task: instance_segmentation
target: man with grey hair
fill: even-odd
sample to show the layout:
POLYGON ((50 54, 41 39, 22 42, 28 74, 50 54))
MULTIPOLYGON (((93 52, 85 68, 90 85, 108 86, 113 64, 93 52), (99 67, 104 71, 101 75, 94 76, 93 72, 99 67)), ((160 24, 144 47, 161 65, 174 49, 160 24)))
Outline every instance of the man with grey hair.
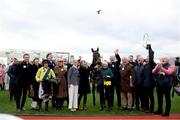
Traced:
POLYGON ((137 63, 135 67, 134 66, 136 76, 135 89, 135 96, 136 94, 135 98, 136 104, 136 109, 139 110, 144 111, 144 105, 145 107, 144 103, 145 105, 143 98, 143 88, 142 90, 143 86, 142 88, 143 80, 143 75, 142 77, 143 73, 142 75, 144 67, 143 62, 144 64, 144 58, 141 56, 140 55, 137 59, 137 63), (138 104, 141 103, 141 106, 138 104))
POLYGON ((161 115, 164 116, 169 116, 170 111, 171 107, 171 101, 170 94, 173 80, 173 76, 172 76, 175 71, 175 67, 174 65, 170 65, 169 62, 169 58, 165 57, 161 59, 161 63, 156 65, 156 67, 152 70, 153 74, 157 75, 156 76, 157 88, 158 104, 158 109, 155 113, 155 114, 163 114, 161 115), (163 95, 165 95, 166 103, 165 113, 161 113, 163 112, 162 108, 163 102, 163 95))
POLYGON ((122 59, 122 63, 120 67, 120 72, 121 80, 120 84, 121 94, 121 103, 123 110, 132 110, 133 100, 133 96, 132 96, 134 84, 135 78, 135 71, 133 65, 130 64, 127 58, 123 57, 122 59))
POLYGON ((109 67, 112 71, 114 76, 113 75, 112 82, 112 102, 114 102, 114 92, 116 89, 117 98, 117 102, 119 110, 121 106, 120 90, 120 78, 119 67, 121 60, 120 56, 119 55, 119 51, 117 48, 114 53, 115 53, 115 57, 114 55, 110 56, 110 60, 109 67))
POLYGON ((100 78, 98 83, 99 87, 100 97, 100 102, 101 106, 100 107, 100 111, 104 110, 105 104, 105 100, 107 100, 108 106, 108 111, 112 111, 112 106, 113 108, 112 103, 113 103, 112 100, 112 84, 111 79, 113 78, 113 74, 111 70, 108 66, 108 65, 107 61, 103 61, 102 64, 102 66, 99 71, 99 76, 100 78))

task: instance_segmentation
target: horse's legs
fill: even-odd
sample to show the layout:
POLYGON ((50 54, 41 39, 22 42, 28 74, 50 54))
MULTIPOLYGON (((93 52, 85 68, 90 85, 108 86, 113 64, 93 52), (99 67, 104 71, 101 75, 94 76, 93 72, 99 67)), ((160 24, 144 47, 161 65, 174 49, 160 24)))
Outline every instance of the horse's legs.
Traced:
POLYGON ((93 100, 93 104, 95 107, 96 103, 95 92, 96 87, 95 84, 95 83, 92 83, 92 88, 93 100))

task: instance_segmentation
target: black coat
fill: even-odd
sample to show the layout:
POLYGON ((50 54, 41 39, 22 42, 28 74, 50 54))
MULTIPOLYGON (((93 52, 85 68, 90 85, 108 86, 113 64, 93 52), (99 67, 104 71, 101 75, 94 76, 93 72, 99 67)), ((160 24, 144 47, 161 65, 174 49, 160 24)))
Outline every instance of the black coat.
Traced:
POLYGON ((12 64, 9 68, 7 72, 8 76, 10 77, 10 81, 14 81, 15 79, 15 73, 17 68, 17 64, 12 64))
POLYGON ((49 65, 48 65, 50 69, 51 67, 52 71, 56 65, 54 61, 49 61, 49 65))
POLYGON ((68 63, 66 64, 67 68, 68 72, 69 70, 72 66, 72 64, 68 63))
POLYGON ((144 65, 142 64, 136 64, 135 68, 134 66, 136 78, 135 85, 137 87, 142 87, 144 80, 143 82, 144 78, 143 80, 143 75, 144 65))
POLYGON ((79 87, 79 94, 85 94, 90 93, 90 89, 89 78, 90 70, 91 69, 87 68, 80 67, 79 72, 80 76, 79 87))
POLYGON ((156 64, 154 61, 154 52, 151 47, 150 45, 148 49, 149 63, 144 66, 143 75, 144 82, 143 83, 143 87, 151 87, 151 88, 155 87, 156 83, 155 81, 155 77, 152 72, 153 69, 155 68, 156 64))
POLYGON ((109 68, 110 68, 113 74, 112 83, 114 85, 120 85, 120 72, 119 74, 120 66, 119 68, 121 60, 121 59, 119 55, 117 53, 116 57, 117 61, 109 64, 109 68))
POLYGON ((35 84, 37 82, 35 78, 37 72, 40 67, 41 69, 41 65, 39 64, 38 66, 34 64, 30 67, 32 67, 32 83, 35 84))
POLYGON ((32 84, 32 66, 29 62, 27 65, 24 61, 22 62, 20 62, 17 66, 17 68, 15 74, 16 78, 14 79, 16 79, 16 83, 17 87, 24 87, 22 86, 27 87, 32 84))
POLYGON ((143 87, 151 87, 151 88, 155 87, 155 81, 153 73, 152 75, 152 70, 150 64, 149 63, 145 65, 144 64, 143 75, 142 73, 143 77, 143 85, 142 83, 143 87))
POLYGON ((38 99, 39 83, 36 81, 35 77, 38 70, 41 66, 40 63, 38 66, 34 64, 32 66, 32 82, 34 93, 34 95, 33 99, 32 97, 33 101, 37 101, 38 99))
POLYGON ((15 80, 16 75, 15 72, 16 74, 17 64, 12 64, 9 68, 7 72, 7 73, 10 78, 9 89, 11 90, 15 90, 15 82, 16 78, 15 80))

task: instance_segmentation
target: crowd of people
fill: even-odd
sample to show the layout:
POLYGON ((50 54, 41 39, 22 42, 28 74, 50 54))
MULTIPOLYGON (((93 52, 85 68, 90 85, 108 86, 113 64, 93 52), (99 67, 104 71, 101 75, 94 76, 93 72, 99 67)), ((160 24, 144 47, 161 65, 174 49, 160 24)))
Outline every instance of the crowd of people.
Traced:
MULTIPOLYGON (((161 59, 161 63, 156 63, 149 58, 144 58, 140 55, 138 55, 135 61, 132 55, 120 59, 119 50, 115 50, 115 55, 111 56, 110 57, 109 61, 105 60, 106 61, 99 62, 92 68, 86 61, 81 59, 78 60, 74 59, 72 64, 68 63, 66 59, 62 58, 58 58, 55 62, 53 59, 52 53, 48 53, 46 57, 41 64, 39 58, 34 58, 31 64, 29 54, 23 54, 23 61, 19 62, 17 58, 14 58, 13 64, 9 66, 7 73, 10 78, 9 90, 10 96, 10 100, 16 100, 16 111, 20 112, 25 110, 25 106, 27 94, 32 98, 32 109, 39 111, 49 111, 49 99, 52 103, 52 106, 58 110, 62 110, 64 107, 64 102, 67 101, 69 110, 72 111, 80 110, 80 111, 88 109, 87 102, 88 95, 91 91, 91 86, 90 82, 92 69, 96 68, 96 72, 98 73, 97 81, 97 86, 99 94, 100 102, 100 110, 102 111, 107 108, 109 112, 112 111, 114 106, 114 97, 116 92, 117 100, 117 105, 120 111, 121 110, 131 111, 133 108, 146 113, 151 113, 160 114, 164 116, 169 116, 171 107, 171 100, 170 93, 173 81, 173 75, 175 71, 175 66, 169 64, 169 59, 165 57, 161 59), (158 109, 156 112, 154 109, 154 90, 155 86, 156 88, 158 103, 158 109), (165 110, 163 110, 163 97, 165 94, 166 104, 165 110), (45 103, 45 108, 44 110, 41 103, 45 103), (84 102, 81 104, 82 97, 84 102)), ((5 70, 3 66, 0 63, 0 84, 2 89, 4 85, 3 82, 5 70)))

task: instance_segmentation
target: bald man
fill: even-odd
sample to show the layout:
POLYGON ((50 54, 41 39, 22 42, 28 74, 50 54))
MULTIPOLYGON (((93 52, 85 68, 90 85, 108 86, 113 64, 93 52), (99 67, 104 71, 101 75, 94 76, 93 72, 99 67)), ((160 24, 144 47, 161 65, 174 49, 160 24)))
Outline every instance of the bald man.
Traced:
POLYGON ((169 116, 170 111, 171 107, 171 103, 170 92, 171 90, 173 77, 172 76, 175 71, 175 66, 169 64, 169 58, 165 57, 161 59, 161 63, 156 65, 156 66, 152 71, 154 75, 155 73, 156 78, 157 86, 158 105, 158 110, 154 113, 157 114, 162 114, 162 117, 163 116, 169 116), (166 103, 165 113, 163 113, 163 115, 162 113, 163 95, 165 95, 166 103))

